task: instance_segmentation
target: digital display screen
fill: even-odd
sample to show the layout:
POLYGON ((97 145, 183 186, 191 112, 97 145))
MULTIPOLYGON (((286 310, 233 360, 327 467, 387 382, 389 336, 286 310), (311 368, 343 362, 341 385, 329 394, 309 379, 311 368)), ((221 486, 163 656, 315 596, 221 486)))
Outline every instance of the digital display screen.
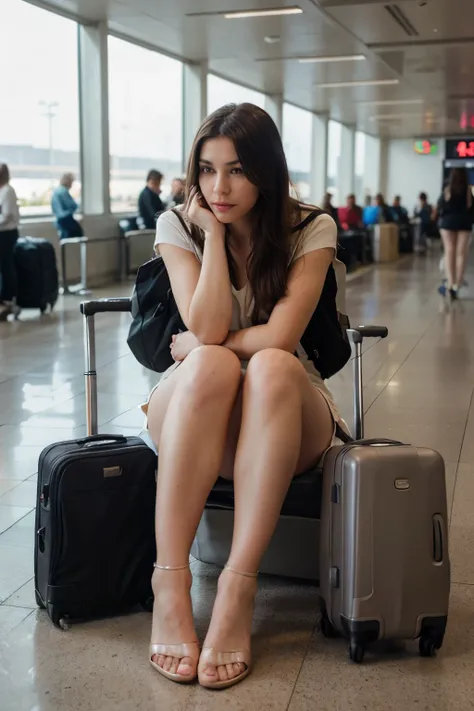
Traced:
POLYGON ((474 137, 470 138, 456 139, 446 139, 446 160, 459 159, 465 159, 474 158, 474 137))

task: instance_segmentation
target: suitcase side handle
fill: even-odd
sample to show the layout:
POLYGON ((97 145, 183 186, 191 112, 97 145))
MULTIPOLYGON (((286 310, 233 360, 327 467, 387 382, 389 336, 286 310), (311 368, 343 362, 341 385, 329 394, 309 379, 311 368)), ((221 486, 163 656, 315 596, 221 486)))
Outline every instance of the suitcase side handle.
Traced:
POLYGON ((78 440, 76 442, 77 445, 82 446, 95 445, 93 444, 101 443, 105 444, 112 443, 122 443, 126 441, 126 437, 122 435, 104 434, 94 434, 78 440))

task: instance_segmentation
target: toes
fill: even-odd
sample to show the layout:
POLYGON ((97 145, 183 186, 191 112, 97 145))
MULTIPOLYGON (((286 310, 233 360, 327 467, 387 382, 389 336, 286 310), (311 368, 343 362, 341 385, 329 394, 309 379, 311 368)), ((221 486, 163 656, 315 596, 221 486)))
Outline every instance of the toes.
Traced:
POLYGON ((173 657, 168 657, 170 656, 166 657, 164 663, 162 667, 164 671, 169 672, 170 672, 171 667, 173 662, 173 657))
POLYGON ((217 667, 217 671, 219 679, 219 681, 228 681, 229 679, 228 675, 227 674, 227 670, 226 666, 222 665, 221 665, 217 667))
POLYGON ((236 675, 234 671, 234 665, 230 663, 230 664, 225 665, 226 670, 228 679, 231 679, 235 677, 236 675))
POLYGON ((152 661, 157 664, 160 668, 164 668, 163 667, 166 657, 163 655, 155 655, 152 657, 152 661))
POLYGON ((177 669, 177 673, 184 676, 190 676, 195 670, 195 663, 193 659, 188 657, 178 660, 177 669))
POLYGON ((241 663, 234 663, 233 666, 234 676, 237 676, 241 674, 245 671, 245 664, 241 663))
POLYGON ((202 671, 201 673, 205 676, 209 678, 210 680, 215 681, 219 679, 218 670, 219 669, 215 667, 210 665, 207 665, 202 671))
POLYGON ((176 675, 180 660, 178 659, 180 658, 174 658, 173 656, 171 665, 168 673, 175 674, 176 675))

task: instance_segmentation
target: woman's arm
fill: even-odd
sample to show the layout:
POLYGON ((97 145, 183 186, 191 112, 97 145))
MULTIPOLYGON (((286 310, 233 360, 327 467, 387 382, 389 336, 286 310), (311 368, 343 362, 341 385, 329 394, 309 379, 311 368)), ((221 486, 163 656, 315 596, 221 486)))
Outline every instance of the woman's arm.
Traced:
MULTIPOLYGON (((193 199, 188 213, 191 220, 201 227, 205 235, 202 265, 192 252, 168 243, 159 243, 159 248, 169 275, 173 292, 182 318, 187 327, 203 345, 221 344, 225 339, 230 329, 232 316, 232 293, 225 244, 225 229, 209 210, 196 205, 193 199)), ((157 232, 159 238, 160 223, 158 221, 157 232)))
POLYGON ((324 247, 310 252, 295 261, 291 269, 288 282, 287 295, 278 302, 274 308, 267 324, 252 327, 230 333, 223 345, 230 349, 242 360, 249 360, 256 352, 268 348, 275 348, 294 353, 315 309, 320 297, 329 267, 334 257, 334 249, 330 247, 324 247))

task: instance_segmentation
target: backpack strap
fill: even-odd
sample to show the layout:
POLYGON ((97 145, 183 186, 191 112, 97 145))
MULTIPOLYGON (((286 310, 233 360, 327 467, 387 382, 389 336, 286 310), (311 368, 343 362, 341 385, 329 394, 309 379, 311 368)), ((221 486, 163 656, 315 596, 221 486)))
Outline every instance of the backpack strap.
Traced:
POLYGON ((309 213, 303 221, 296 225, 292 230, 293 233, 300 231, 307 227, 307 226, 321 215, 323 214, 323 211, 317 208, 309 213))
POLYGON ((180 211, 172 207, 170 211, 174 213, 179 220, 186 233, 189 237, 191 236, 189 228, 184 219, 180 211))

